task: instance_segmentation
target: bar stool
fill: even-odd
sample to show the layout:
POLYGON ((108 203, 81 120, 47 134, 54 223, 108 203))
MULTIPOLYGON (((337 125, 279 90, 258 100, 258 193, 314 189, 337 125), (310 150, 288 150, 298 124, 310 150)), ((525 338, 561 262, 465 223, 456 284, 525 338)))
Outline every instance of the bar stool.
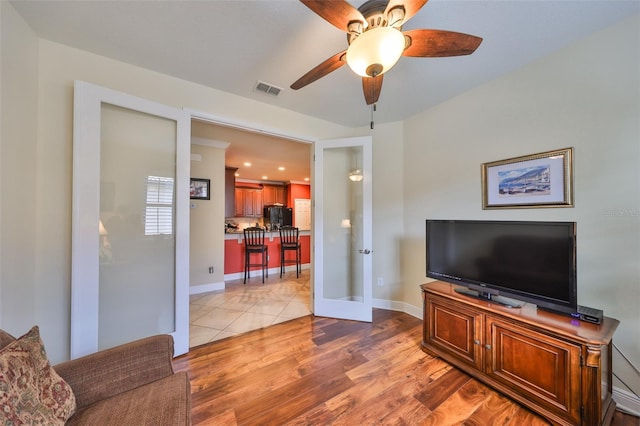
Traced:
POLYGON ((250 275, 250 268, 253 266, 260 266, 262 269, 262 283, 264 283, 265 271, 268 278, 268 247, 264 242, 264 238, 265 232, 263 228, 257 227, 251 227, 244 229, 245 263, 244 261, 244 282, 246 285, 247 276, 250 275), (250 254, 261 254, 261 263, 250 263, 250 254))
MULTIPOLYGON (((281 278, 284 272, 286 259, 285 258, 285 251, 290 250, 295 251, 296 256, 295 260, 296 268, 296 275, 298 278, 301 271, 301 245, 299 241, 299 229, 296 227, 288 226, 284 226, 280 228, 281 257, 280 255, 280 276, 281 278)), ((290 263, 292 260, 288 260, 290 263)))

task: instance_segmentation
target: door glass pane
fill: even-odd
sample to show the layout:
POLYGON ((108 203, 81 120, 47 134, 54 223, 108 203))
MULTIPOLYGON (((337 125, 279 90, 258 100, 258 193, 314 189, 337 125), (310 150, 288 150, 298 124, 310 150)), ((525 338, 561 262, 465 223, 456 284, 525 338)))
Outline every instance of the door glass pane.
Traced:
POLYGON ((175 293, 175 235, 176 121, 106 104, 101 109, 100 194, 100 241, 98 347, 103 349, 150 335, 175 331, 174 305, 175 293))
POLYGON ((362 147, 343 147, 341 148, 325 148, 323 155, 323 243, 323 298, 359 302, 363 302, 364 289, 362 273, 363 269, 363 255, 359 252, 363 247, 362 220, 363 222, 362 201, 363 188, 362 179, 362 147))

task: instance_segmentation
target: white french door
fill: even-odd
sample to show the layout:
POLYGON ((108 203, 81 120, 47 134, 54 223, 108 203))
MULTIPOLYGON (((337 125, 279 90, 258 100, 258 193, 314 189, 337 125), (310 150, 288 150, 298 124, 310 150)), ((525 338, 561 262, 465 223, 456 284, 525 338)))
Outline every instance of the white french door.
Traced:
POLYGON ((371 322, 372 318, 372 177, 372 137, 367 137, 317 141, 314 146, 313 217, 313 303, 314 315, 371 322))
POLYGON ((188 352, 189 177, 190 116, 184 111, 87 83, 76 81, 74 87, 72 260, 71 329, 71 359, 154 334, 171 334, 174 338, 176 355, 188 352))

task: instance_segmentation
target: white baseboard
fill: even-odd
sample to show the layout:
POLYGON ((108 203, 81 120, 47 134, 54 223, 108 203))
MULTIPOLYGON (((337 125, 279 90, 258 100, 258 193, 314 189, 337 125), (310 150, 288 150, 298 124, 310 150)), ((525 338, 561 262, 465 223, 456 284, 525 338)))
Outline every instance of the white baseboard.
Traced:
POLYGON ((403 312, 415 317, 421 319, 423 318, 422 313, 422 308, 419 308, 405 302, 393 301, 388 300, 384 299, 373 299, 373 307, 383 309, 403 312))
POLYGON ((636 416, 640 417, 640 397, 624 389, 614 387, 612 393, 613 398, 617 405, 617 409, 623 412, 636 416))
POLYGON ((209 292, 223 290, 225 289, 225 282, 218 282, 216 283, 212 283, 195 286, 191 286, 189 291, 190 295, 192 295, 209 292))

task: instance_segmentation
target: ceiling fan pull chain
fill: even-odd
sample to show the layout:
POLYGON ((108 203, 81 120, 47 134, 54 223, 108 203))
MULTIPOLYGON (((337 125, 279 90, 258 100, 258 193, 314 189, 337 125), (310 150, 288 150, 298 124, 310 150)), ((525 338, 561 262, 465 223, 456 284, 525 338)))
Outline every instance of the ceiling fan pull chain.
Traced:
POLYGON ((375 103, 371 105, 371 116, 370 129, 373 130, 374 128, 374 113, 376 110, 376 105, 375 103))

